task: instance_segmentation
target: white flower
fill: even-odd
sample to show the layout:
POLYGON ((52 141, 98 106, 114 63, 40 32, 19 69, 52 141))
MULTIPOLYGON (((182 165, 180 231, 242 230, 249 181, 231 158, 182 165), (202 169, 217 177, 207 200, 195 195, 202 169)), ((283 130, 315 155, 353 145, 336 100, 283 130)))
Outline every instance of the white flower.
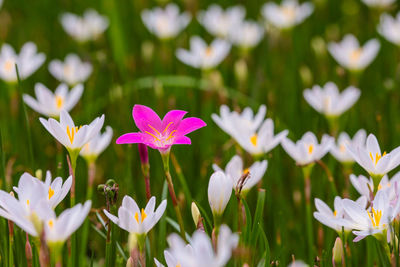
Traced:
POLYGON ((0 78, 6 82, 13 83, 17 82, 17 76, 15 64, 18 66, 19 75, 22 81, 31 75, 44 63, 46 56, 42 53, 37 53, 37 49, 36 45, 32 42, 26 42, 22 47, 19 54, 16 54, 15 50, 8 44, 3 44, 0 53, 0 78))
MULTIPOLYGON (((348 218, 348 215, 346 214, 342 204, 343 200, 337 195, 334 200, 334 211, 332 211, 326 203, 321 200, 317 198, 315 200, 315 204, 317 211, 313 213, 314 218, 323 224, 331 228, 340 234, 341 234, 342 230, 342 218, 348 218)), ((367 204, 367 199, 364 195, 356 201, 360 206, 365 208, 367 204)), ((344 232, 348 232, 352 230, 348 228, 344 228, 344 232)))
MULTIPOLYGON (((167 266, 168 267, 173 267, 180 266, 178 261, 177 260, 168 250, 164 250, 164 256, 167 266)), ((157 267, 164 267, 164 265, 160 263, 157 259, 154 259, 155 263, 157 267)), ((186 248, 184 249, 191 250, 190 245, 186 245, 186 248)))
POLYGON ((264 35, 264 28, 256 22, 252 21, 243 21, 229 31, 229 35, 228 40, 238 47, 245 49, 250 49, 258 45, 262 39, 264 35))
POLYGON ((208 198, 211 209, 213 214, 218 216, 222 215, 228 203, 232 193, 233 183, 231 178, 221 171, 216 171, 211 175, 208 187, 208 198))
POLYGON ((231 49, 231 45, 227 41, 219 39, 215 39, 210 45, 207 45, 204 40, 197 36, 193 36, 190 40, 190 50, 187 50, 179 48, 176 52, 177 58, 184 63, 195 68, 197 68, 205 70, 213 68, 220 64, 226 57, 231 49))
POLYGON ((368 172, 373 178, 377 176, 382 177, 400 164, 400 146, 389 153, 384 152, 382 155, 379 144, 376 138, 372 133, 367 137, 366 145, 360 144, 357 146, 347 146, 348 151, 352 156, 356 162, 368 172))
POLYGON ((354 136, 352 140, 346 132, 344 132, 340 133, 338 138, 337 143, 332 145, 330 152, 337 160, 343 163, 352 163, 355 161, 354 160, 352 156, 348 151, 347 146, 351 146, 356 147, 361 146, 365 146, 366 142, 366 133, 364 129, 360 129, 354 136))
POLYGON ((190 240, 190 245, 188 245, 175 233, 170 235, 167 240, 169 245, 168 251, 174 258, 178 264, 173 266, 191 267, 206 266, 221 267, 226 265, 231 257, 233 249, 237 247, 239 239, 237 234, 232 233, 228 226, 222 224, 219 230, 218 241, 216 252, 214 251, 212 243, 210 239, 204 231, 198 230, 195 232, 190 240))
POLYGON ((60 122, 50 117, 47 121, 43 118, 39 119, 42 124, 46 129, 52 136, 69 150, 76 150, 80 151, 84 145, 88 143, 91 139, 99 133, 103 125, 104 121, 104 115, 95 119, 88 125, 84 125, 79 127, 75 126, 74 122, 68 112, 63 109, 60 114, 60 122))
POLYGON ((65 61, 63 62, 59 60, 52 60, 50 63, 48 68, 50 73, 60 82, 64 82, 70 85, 75 85, 79 83, 84 83, 88 79, 92 72, 92 66, 89 62, 85 62, 81 61, 77 54, 69 54, 65 57, 65 61))
POLYGON ((118 217, 114 216, 106 210, 103 210, 107 217, 121 228, 131 233, 138 234, 147 234, 155 225, 160 219, 164 213, 165 209, 166 209, 167 201, 164 199, 155 211, 156 198, 154 196, 150 199, 145 208, 140 210, 134 199, 126 195, 123 199, 122 204, 118 211, 118 217))
POLYGON ((219 5, 213 4, 208 7, 207 11, 200 11, 197 17, 199 22, 205 27, 208 32, 213 35, 220 38, 226 38, 231 30, 235 28, 240 23, 244 20, 246 11, 242 6, 235 6, 227 8, 225 12, 219 5))
POLYGON ((73 38, 80 42, 84 42, 97 39, 109 26, 109 22, 107 17, 100 15, 97 11, 92 9, 87 9, 83 15, 83 17, 70 13, 64 13, 61 17, 60 21, 65 31, 73 38))
POLYGON ((334 142, 334 138, 324 134, 321 140, 321 144, 319 144, 317 139, 315 135, 311 132, 306 132, 301 139, 294 143, 288 138, 284 138, 281 143, 285 151, 295 160, 297 164, 303 166, 314 162, 321 159, 330 149, 334 142))
POLYGON ((80 155, 86 159, 90 161, 90 160, 95 159, 107 148, 111 141, 113 135, 113 131, 111 127, 107 126, 105 131, 103 134, 100 132, 89 141, 83 148, 80 152, 80 155))
POLYGON ((400 11, 395 18, 394 18, 388 14, 382 14, 380 18, 380 22, 378 26, 377 27, 378 32, 387 40, 392 43, 398 46, 400 46, 400 11))
MULTIPOLYGON (((243 167, 243 161, 240 156, 235 155, 228 163, 225 168, 225 175, 231 178, 233 183, 233 190, 237 186, 239 179, 246 173, 250 173, 244 184, 242 191, 247 191, 261 180, 265 173, 267 169, 268 164, 267 160, 259 161, 255 162, 248 168, 244 170, 243 167)), ((213 164, 214 171, 224 171, 215 164, 213 164)))
POLYGON ((81 97, 83 91, 83 87, 80 83, 70 90, 69 92, 67 84, 61 84, 56 88, 55 93, 51 92, 47 87, 40 83, 35 83, 35 91, 36 99, 26 94, 23 95, 23 99, 26 104, 34 110, 43 115, 50 117, 59 117, 61 110, 70 111, 77 103, 81 97))
POLYGON ((271 24, 275 27, 281 29, 286 29, 291 28, 301 23, 308 17, 313 13, 314 7, 312 3, 308 2, 303 3, 299 4, 297 0, 283 0, 280 6, 272 2, 265 3, 262 8, 262 14, 266 21, 271 24))
POLYGON ((303 261, 301 260, 295 260, 291 262, 287 267, 308 267, 310 266, 303 261))
POLYGON ((390 6, 395 3, 395 0, 362 0, 363 3, 370 7, 375 8, 386 8, 390 6))
POLYGON ((339 116, 353 106, 355 102, 359 99, 361 93, 360 90, 352 86, 346 88, 343 92, 339 92, 337 86, 332 82, 327 82, 322 89, 319 85, 315 85, 310 89, 306 89, 303 93, 305 99, 315 110, 328 117, 334 117, 339 116))
POLYGON ((372 39, 367 42, 361 47, 358 41, 354 35, 347 34, 340 43, 335 43, 332 42, 328 44, 328 49, 330 53, 333 57, 342 67, 346 68, 351 71, 360 71, 366 68, 375 58, 380 48, 380 42, 376 39, 372 39))
MULTIPOLYGON (((369 179, 363 175, 357 176, 351 173, 350 180, 353 186, 359 194, 366 197, 368 201, 372 201, 371 197, 375 191, 373 180, 371 177, 369 179)), ((376 191, 384 190, 388 196, 390 202, 396 200, 398 193, 397 193, 400 187, 400 172, 395 175, 389 180, 387 175, 383 176, 378 186, 376 191)))
POLYGON ((151 10, 143 10, 141 15, 143 22, 149 31, 161 39, 168 39, 176 37, 189 23, 191 19, 190 13, 186 12, 179 14, 179 9, 177 5, 172 3, 167 5, 164 9, 157 7, 151 10))
POLYGON ((354 230, 353 233, 358 236, 354 240, 355 243, 369 235, 373 235, 379 239, 386 240, 386 231, 393 220, 397 215, 399 211, 400 201, 397 201, 394 207, 391 204, 386 193, 383 191, 378 191, 372 203, 370 210, 366 210, 363 206, 349 199, 344 199, 342 203, 343 207, 349 218, 348 220, 344 220, 343 225, 354 230))

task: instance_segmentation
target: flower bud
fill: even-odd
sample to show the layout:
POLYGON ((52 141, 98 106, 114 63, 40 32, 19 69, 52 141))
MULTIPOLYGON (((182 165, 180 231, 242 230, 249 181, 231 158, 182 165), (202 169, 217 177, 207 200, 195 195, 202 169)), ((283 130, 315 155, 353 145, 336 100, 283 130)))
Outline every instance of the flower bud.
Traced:
POLYGON ((39 179, 40 180, 42 180, 43 176, 43 173, 41 169, 37 169, 39 170, 36 170, 35 175, 35 177, 39 179))
POLYGON ((149 164, 148 150, 147 146, 141 143, 139 143, 138 146, 139 153, 140 159, 142 164, 147 165, 145 164, 149 164))
POLYGON ((196 227, 197 227, 198 224, 200 219, 201 219, 201 214, 197 206, 194 202, 192 202, 191 207, 191 211, 193 220, 196 227))
POLYGON ((225 173, 221 171, 217 171, 211 175, 208 188, 208 198, 211 209, 214 216, 218 216, 222 215, 231 196, 232 192, 233 183, 230 177, 225 175, 225 173))
POLYGON ((340 238, 341 237, 337 237, 335 242, 334 245, 332 252, 332 263, 334 267, 336 263, 337 264, 341 264, 342 263, 343 255, 344 255, 343 248, 343 244, 340 238))

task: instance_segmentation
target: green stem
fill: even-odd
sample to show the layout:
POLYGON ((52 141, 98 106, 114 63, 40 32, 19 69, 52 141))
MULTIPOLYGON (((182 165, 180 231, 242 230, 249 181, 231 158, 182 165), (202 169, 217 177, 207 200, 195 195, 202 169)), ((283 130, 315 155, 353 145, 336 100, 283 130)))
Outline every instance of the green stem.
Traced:
POLYGON ((75 149, 72 150, 68 149, 69 154, 69 158, 68 156, 67 159, 69 167, 69 173, 72 177, 72 181, 70 199, 71 206, 72 208, 75 204, 75 176, 76 164, 79 153, 79 150, 75 149))
POLYGON ((312 219, 311 198, 311 185, 310 176, 313 166, 313 164, 305 166, 301 169, 303 170, 304 182, 304 192, 306 208, 306 224, 307 240, 308 248, 307 247, 309 263, 313 263, 313 255, 314 249, 313 238, 312 219))
POLYGON ((9 231, 9 267, 14 266, 14 257, 13 253, 14 243, 14 230, 13 223, 12 221, 8 221, 9 231))

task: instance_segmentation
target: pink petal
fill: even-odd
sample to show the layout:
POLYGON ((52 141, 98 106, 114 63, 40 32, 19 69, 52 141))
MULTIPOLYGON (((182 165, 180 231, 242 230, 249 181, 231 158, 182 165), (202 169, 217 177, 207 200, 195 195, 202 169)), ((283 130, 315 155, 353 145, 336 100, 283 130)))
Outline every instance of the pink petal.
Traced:
POLYGON ((116 141, 117 144, 121 144, 138 143, 144 143, 148 141, 148 139, 144 134, 140 133, 128 133, 119 137, 116 141))
POLYGON ((185 135, 189 133, 205 126, 206 126, 206 123, 202 120, 198 118, 194 117, 190 117, 181 121, 181 122, 177 130, 177 134, 181 135, 185 135))
POLYGON ((153 133, 155 132, 151 127, 159 131, 162 130, 161 127, 162 123, 161 120, 157 114, 150 108, 146 106, 142 105, 135 105, 133 108, 132 115, 136 125, 139 129, 143 132, 147 131, 153 133))
POLYGON ((178 136, 180 137, 176 137, 174 140, 174 144, 186 144, 190 145, 191 143, 191 139, 189 137, 183 136, 178 136))
POLYGON ((179 125, 183 118, 187 112, 182 110, 171 110, 165 115, 162 121, 162 125, 161 127, 163 132, 168 125, 168 132, 169 132, 176 129, 179 125))

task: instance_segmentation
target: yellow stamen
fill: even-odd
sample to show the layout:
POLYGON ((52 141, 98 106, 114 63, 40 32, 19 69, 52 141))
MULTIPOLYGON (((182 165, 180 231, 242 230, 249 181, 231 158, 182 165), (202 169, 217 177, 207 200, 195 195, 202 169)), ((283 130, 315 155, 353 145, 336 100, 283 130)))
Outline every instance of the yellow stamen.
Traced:
POLYGON ((12 60, 7 60, 4 65, 4 69, 8 72, 10 72, 13 68, 15 64, 14 63, 12 60))
POLYGON ((254 145, 252 146, 257 146, 258 136, 259 135, 255 134, 250 138, 250 142, 254 145))
POLYGON ((30 204, 30 200, 28 198, 26 202, 29 207, 30 204))
POLYGON ((61 109, 63 105, 63 101, 64 102, 62 97, 60 96, 56 96, 55 100, 56 102, 56 107, 59 109, 61 109))
POLYGON ((346 149, 345 145, 341 144, 343 145, 340 145, 340 150, 341 152, 345 152, 346 150, 346 149))
POLYGON ((382 189, 382 185, 380 183, 378 186, 378 191, 382 189))
MULTIPOLYGON (((141 214, 141 222, 142 224, 144 220, 147 216, 147 215, 142 207, 141 214)), ((136 219, 137 223, 139 223, 139 216, 138 212, 135 212, 134 218, 136 219)))
POLYGON ((51 218, 48 222, 48 226, 51 228, 53 228, 54 224, 54 222, 51 218))
POLYGON ((382 211, 378 210, 377 212, 372 206, 371 208, 372 212, 368 212, 368 215, 370 219, 373 226, 373 227, 377 227, 379 226, 382 215, 382 211))
POLYGON ((168 137, 167 139, 166 137, 166 141, 167 141, 175 137, 174 135, 173 137, 173 133, 177 132, 177 130, 173 130, 168 137))
POLYGON ((358 48, 358 49, 352 51, 350 55, 350 60, 353 62, 355 62, 359 60, 362 52, 363 50, 362 48, 358 48))
POLYGON ((212 55, 213 51, 212 47, 207 47, 205 53, 207 57, 208 57, 212 55))
POLYGON ((161 135, 160 132, 149 124, 147 125, 155 132, 159 135, 161 135))
POLYGON ((54 194, 55 193, 53 189, 49 186, 48 195, 48 197, 49 201, 54 194))
POLYGON ((385 156, 386 155, 386 151, 381 155, 380 156, 377 152, 375 156, 375 161, 374 158, 371 152, 369 154, 371 159, 374 163, 376 166, 377 164, 381 158, 385 156))
POLYGON ((315 146, 311 145, 308 147, 308 154, 312 154, 314 147, 315 146))
POLYGON ((163 132, 164 134, 166 132, 171 124, 173 124, 173 122, 170 122, 166 127, 163 132))
POLYGON ((66 129, 67 130, 67 134, 72 145, 75 135, 81 127, 82 126, 78 127, 71 127, 71 130, 69 127, 68 125, 66 129))
POLYGON ((156 141, 160 141, 160 139, 155 135, 147 131, 144 132, 152 136, 156 141))
POLYGON ((246 168, 243 172, 243 174, 248 174, 250 172, 249 168, 246 168))
POLYGON ((337 211, 335 210, 333 214, 334 214, 335 218, 337 215, 337 211))
POLYGON ((181 265, 179 263, 175 266, 177 267, 181 267, 181 265))

